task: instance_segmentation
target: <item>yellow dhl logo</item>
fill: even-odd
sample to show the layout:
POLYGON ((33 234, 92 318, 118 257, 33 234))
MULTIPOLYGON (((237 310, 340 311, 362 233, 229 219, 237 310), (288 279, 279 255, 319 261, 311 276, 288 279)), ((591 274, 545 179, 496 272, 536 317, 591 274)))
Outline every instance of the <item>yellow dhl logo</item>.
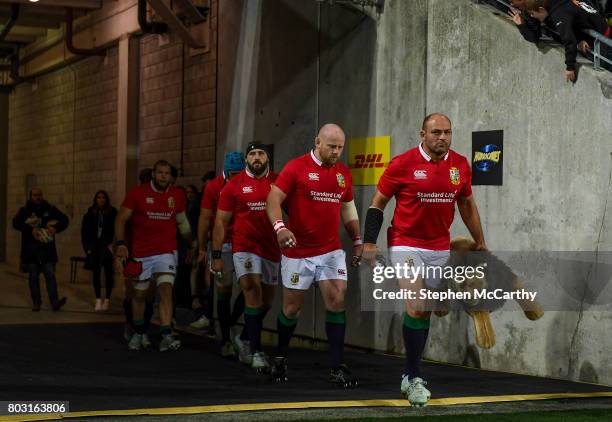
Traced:
POLYGON ((482 152, 476 152, 474 158, 473 162, 486 161, 491 161, 497 163, 498 163, 500 159, 501 151, 495 151, 486 153, 482 152))

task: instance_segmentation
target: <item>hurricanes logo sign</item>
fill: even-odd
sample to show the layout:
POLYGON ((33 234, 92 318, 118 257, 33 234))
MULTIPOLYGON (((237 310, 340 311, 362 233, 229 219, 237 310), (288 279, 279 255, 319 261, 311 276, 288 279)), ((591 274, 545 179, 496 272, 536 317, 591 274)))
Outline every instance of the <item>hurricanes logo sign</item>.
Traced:
POLYGON ((493 144, 488 144, 481 148, 481 150, 474 153, 473 163, 477 170, 484 172, 488 172, 492 170, 499 162, 501 157, 502 152, 498 146, 493 144))
POLYGON ((338 185, 341 188, 345 188, 346 186, 344 175, 340 173, 338 173, 336 174, 338 185))
POLYGON ((449 171, 450 175, 450 180, 453 185, 459 185, 460 183, 460 173, 457 167, 451 167, 449 171))
POLYGON ((297 273, 292 273, 290 281, 291 285, 295 286, 296 285, 299 283, 299 274, 297 273))

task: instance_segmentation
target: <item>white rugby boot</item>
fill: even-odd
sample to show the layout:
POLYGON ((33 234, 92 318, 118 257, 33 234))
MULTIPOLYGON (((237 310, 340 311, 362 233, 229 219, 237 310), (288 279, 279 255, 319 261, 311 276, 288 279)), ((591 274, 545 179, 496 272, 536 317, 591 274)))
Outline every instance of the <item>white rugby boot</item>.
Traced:
POLYGON ((428 383, 419 377, 416 377, 410 380, 409 380, 407 375, 404 375, 402 380, 401 387, 401 394, 407 398, 411 405, 417 407, 421 407, 426 406, 431 396, 431 392, 424 386, 428 383))

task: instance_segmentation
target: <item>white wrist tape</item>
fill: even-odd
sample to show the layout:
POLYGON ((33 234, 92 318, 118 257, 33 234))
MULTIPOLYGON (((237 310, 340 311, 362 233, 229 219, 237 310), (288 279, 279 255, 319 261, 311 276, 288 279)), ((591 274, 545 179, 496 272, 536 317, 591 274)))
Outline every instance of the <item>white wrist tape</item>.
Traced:
POLYGON ((276 233, 277 233, 281 230, 286 229, 286 227, 283 221, 281 220, 276 220, 273 226, 276 233))

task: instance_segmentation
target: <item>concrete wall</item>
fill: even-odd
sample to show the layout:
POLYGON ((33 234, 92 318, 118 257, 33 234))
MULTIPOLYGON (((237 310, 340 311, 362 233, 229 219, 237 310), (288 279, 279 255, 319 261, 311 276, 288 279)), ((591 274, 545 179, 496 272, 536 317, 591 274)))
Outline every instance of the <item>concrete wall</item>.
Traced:
MULTIPOLYGON (((179 183, 201 185, 200 178, 205 172, 214 169, 216 97, 216 42, 212 40, 212 49, 208 54, 191 56, 189 47, 184 47, 177 37, 171 35, 169 43, 160 45, 160 38, 156 35, 144 37, 141 42, 140 115, 139 148, 139 168, 150 167, 158 159, 163 158, 180 168, 182 159, 183 173, 179 183), (181 159, 181 132, 183 136, 183 150, 181 159)), ((213 8, 212 24, 216 26, 216 14, 213 8)))
POLYGON ((112 200, 117 201, 114 196, 116 127, 117 87, 117 50, 112 48, 106 58, 91 58, 38 79, 36 84, 20 84, 10 96, 9 138, 8 153, 8 202, 7 263, 17 266, 19 258, 19 243, 20 233, 12 229, 11 221, 19 207, 23 206, 27 198, 26 178, 28 174, 35 175, 37 185, 42 187, 45 197, 70 217, 70 225, 66 232, 59 235, 57 241, 63 264, 67 265, 68 257, 72 255, 82 255, 80 243, 80 220, 86 208, 91 205, 94 193, 99 189, 107 189, 112 200))
MULTIPOLYGON (((428 60, 427 111, 444 110, 455 122, 454 146, 459 152, 470 154, 471 131, 494 129, 504 129, 505 168, 504 187, 476 187, 474 192, 478 202, 489 245, 494 250, 548 251, 555 250, 582 251, 611 251, 610 221, 612 104, 612 75, 583 67, 576 85, 564 82, 563 52, 559 48, 541 49, 524 42, 516 29, 502 18, 492 17, 489 11, 462 0, 460 8, 443 1, 429 0, 428 43, 428 60)), ((526 320, 520 312, 493 313, 498 336, 497 345, 489 351, 479 353, 482 367, 606 383, 612 382, 610 359, 606 351, 611 346, 603 333, 612 327, 610 305, 590 305, 583 299, 583 312, 548 312, 543 319, 534 323, 526 320)), ((430 343, 428 357, 461 362, 461 353, 457 356, 430 343)), ((445 321, 433 340, 442 341, 444 335, 454 329, 449 321, 445 321)), ((573 282, 580 291, 586 288, 584 278, 578 276, 573 282)), ((454 233, 466 233, 460 224, 455 224, 454 233)), ((470 332, 464 348, 473 341, 470 332)))
MULTIPOLYGON (((80 239, 80 225, 83 214, 92 202, 94 193, 99 189, 107 189, 115 206, 123 201, 115 193, 117 176, 117 110, 118 70, 117 47, 109 49, 106 58, 91 57, 38 78, 35 83, 21 83, 9 96, 8 180, 7 233, 7 262, 17 268, 19 257, 19 233, 11 228, 11 219, 26 200, 26 174, 34 175, 46 198, 70 216, 71 223, 67 231, 58 236, 61 275, 66 276, 70 256, 83 254, 80 239)), ((193 55, 175 35, 161 38, 156 35, 143 36, 140 40, 140 58, 135 64, 140 70, 138 168, 150 167, 157 159, 165 159, 181 167, 181 147, 183 151, 182 176, 178 183, 201 185, 200 176, 214 168, 215 157, 217 1, 213 1, 211 15, 211 52, 193 55)), ((85 278, 89 273, 80 272, 85 278)))
MULTIPOLYGON (((275 169, 307 150, 319 125, 332 120, 345 128, 348 138, 391 134, 393 155, 417 145, 421 121, 426 114, 435 111, 447 113, 454 123, 454 150, 470 156, 472 131, 503 129, 505 138, 505 171, 503 187, 474 187, 474 194, 479 205, 489 247, 494 250, 611 250, 612 241, 607 229, 612 221, 609 208, 611 159, 610 138, 612 131, 611 76, 583 66, 577 85, 564 83, 562 49, 528 45, 510 22, 492 14, 492 9, 467 0, 388 0, 384 14, 375 20, 364 17, 350 8, 302 2, 258 0, 236 8, 234 12, 241 17, 242 31, 232 39, 237 51, 227 109, 229 114, 243 115, 241 130, 220 138, 220 144, 241 148, 254 136, 275 144, 275 169)), ((456 310, 444 319, 434 318, 426 355, 430 359, 500 370, 608 383, 612 381, 605 334, 612 325, 608 306, 584 303, 581 312, 549 312, 538 322, 527 321, 521 312, 495 312, 492 319, 497 332, 497 346, 487 351, 477 349, 469 316, 456 310)), ((347 343, 389 351, 401 352, 401 305, 396 312, 360 312, 359 287, 353 271, 347 299, 349 324, 347 343)), ((311 293, 297 330, 302 334, 324 337, 324 311, 315 293, 311 293)), ((360 187, 354 190, 363 216, 374 188, 360 187)), ((452 234, 467 234, 461 223, 456 221, 452 234)), ((270 314, 266 325, 274 327, 274 317, 270 314)), ((582 289, 582 279, 574 281, 578 290, 582 289)), ((386 223, 390 222, 391 212, 386 213, 386 223)), ((382 234, 378 245, 386 244, 382 234)))

